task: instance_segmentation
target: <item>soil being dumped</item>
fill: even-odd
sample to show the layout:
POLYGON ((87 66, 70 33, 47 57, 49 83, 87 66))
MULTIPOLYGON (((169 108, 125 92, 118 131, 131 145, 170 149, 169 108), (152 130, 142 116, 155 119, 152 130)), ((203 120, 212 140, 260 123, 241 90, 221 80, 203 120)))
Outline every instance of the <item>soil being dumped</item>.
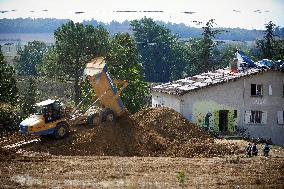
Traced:
POLYGON ((25 147, 28 150, 44 152, 56 155, 98 155, 121 156, 159 156, 182 157, 203 157, 222 156, 234 153, 237 148, 236 146, 217 143, 214 142, 214 138, 209 134, 187 120, 174 110, 169 108, 147 108, 131 116, 128 115, 120 118, 115 123, 104 123, 99 126, 92 128, 86 126, 82 126, 77 128, 73 128, 68 138, 60 140, 43 140, 37 143, 29 144, 25 147))

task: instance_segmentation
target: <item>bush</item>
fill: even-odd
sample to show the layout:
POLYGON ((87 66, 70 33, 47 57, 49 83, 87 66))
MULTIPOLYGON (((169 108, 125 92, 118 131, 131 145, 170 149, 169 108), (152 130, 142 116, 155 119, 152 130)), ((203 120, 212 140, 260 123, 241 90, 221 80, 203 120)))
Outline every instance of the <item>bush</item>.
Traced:
POLYGON ((177 180, 180 184, 184 184, 185 180, 185 172, 184 171, 180 171, 178 172, 176 178, 177 176, 177 180))

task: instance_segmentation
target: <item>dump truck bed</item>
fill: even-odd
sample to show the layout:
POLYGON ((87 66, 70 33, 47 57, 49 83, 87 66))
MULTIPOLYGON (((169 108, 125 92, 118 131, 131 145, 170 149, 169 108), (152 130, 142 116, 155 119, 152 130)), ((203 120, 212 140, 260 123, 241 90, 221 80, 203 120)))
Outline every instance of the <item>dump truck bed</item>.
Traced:
POLYGON ((84 71, 84 78, 88 78, 92 87, 96 94, 96 97, 99 98, 100 103, 104 106, 110 108, 119 116, 123 114, 125 110, 125 108, 119 95, 116 87, 112 79, 108 73, 107 72, 107 67, 105 61, 101 56, 90 61, 87 65, 84 71))

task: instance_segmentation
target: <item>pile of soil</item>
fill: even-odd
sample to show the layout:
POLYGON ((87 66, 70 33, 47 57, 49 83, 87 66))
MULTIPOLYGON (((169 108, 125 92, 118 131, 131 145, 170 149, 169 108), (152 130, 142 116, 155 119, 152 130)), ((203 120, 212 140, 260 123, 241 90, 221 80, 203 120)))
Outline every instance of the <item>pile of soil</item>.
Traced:
POLYGON ((0 147, 0 162, 3 162, 12 160, 16 158, 17 156, 16 152, 12 150, 6 149, 0 147))
POLYGON ((27 136, 21 135, 17 132, 19 131, 13 131, 9 132, 0 132, 0 147, 2 147, 10 145, 23 141, 29 141, 35 139, 39 139, 39 136, 27 136))
POLYGON ((218 144, 214 142, 214 138, 207 133, 188 121, 175 111, 169 108, 147 108, 131 116, 125 116, 120 118, 114 123, 104 123, 97 127, 89 128, 87 126, 73 129, 68 138, 61 140, 43 140, 35 144, 30 144, 26 146, 27 150, 39 151, 57 155, 99 155, 122 156, 160 156, 183 157, 203 157, 222 156, 234 153, 237 147, 224 144, 218 144))
POLYGON ((168 108, 149 108, 141 111, 135 114, 132 118, 136 121, 136 125, 142 132, 142 140, 138 140, 139 142, 137 147, 139 151, 144 152, 141 154, 146 154, 148 153, 152 156, 160 156, 183 157, 202 157, 223 156, 228 154, 232 154, 236 151, 237 147, 224 144, 218 144, 214 142, 214 138, 207 132, 187 120, 180 114, 172 109, 168 108))

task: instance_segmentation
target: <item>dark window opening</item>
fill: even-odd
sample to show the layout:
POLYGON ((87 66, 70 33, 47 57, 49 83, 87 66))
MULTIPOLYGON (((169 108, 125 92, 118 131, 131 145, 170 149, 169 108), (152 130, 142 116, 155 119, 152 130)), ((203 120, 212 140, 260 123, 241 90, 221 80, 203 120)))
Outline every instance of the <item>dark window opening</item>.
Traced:
POLYGON ((251 123, 255 123, 260 124, 262 119, 262 111, 251 111, 251 115, 250 120, 251 123))
POLYGON ((234 118, 237 118, 237 110, 234 110, 234 118))
POLYGON ((262 96, 262 90, 263 92, 262 88, 262 85, 255 84, 251 84, 251 96, 262 96))

